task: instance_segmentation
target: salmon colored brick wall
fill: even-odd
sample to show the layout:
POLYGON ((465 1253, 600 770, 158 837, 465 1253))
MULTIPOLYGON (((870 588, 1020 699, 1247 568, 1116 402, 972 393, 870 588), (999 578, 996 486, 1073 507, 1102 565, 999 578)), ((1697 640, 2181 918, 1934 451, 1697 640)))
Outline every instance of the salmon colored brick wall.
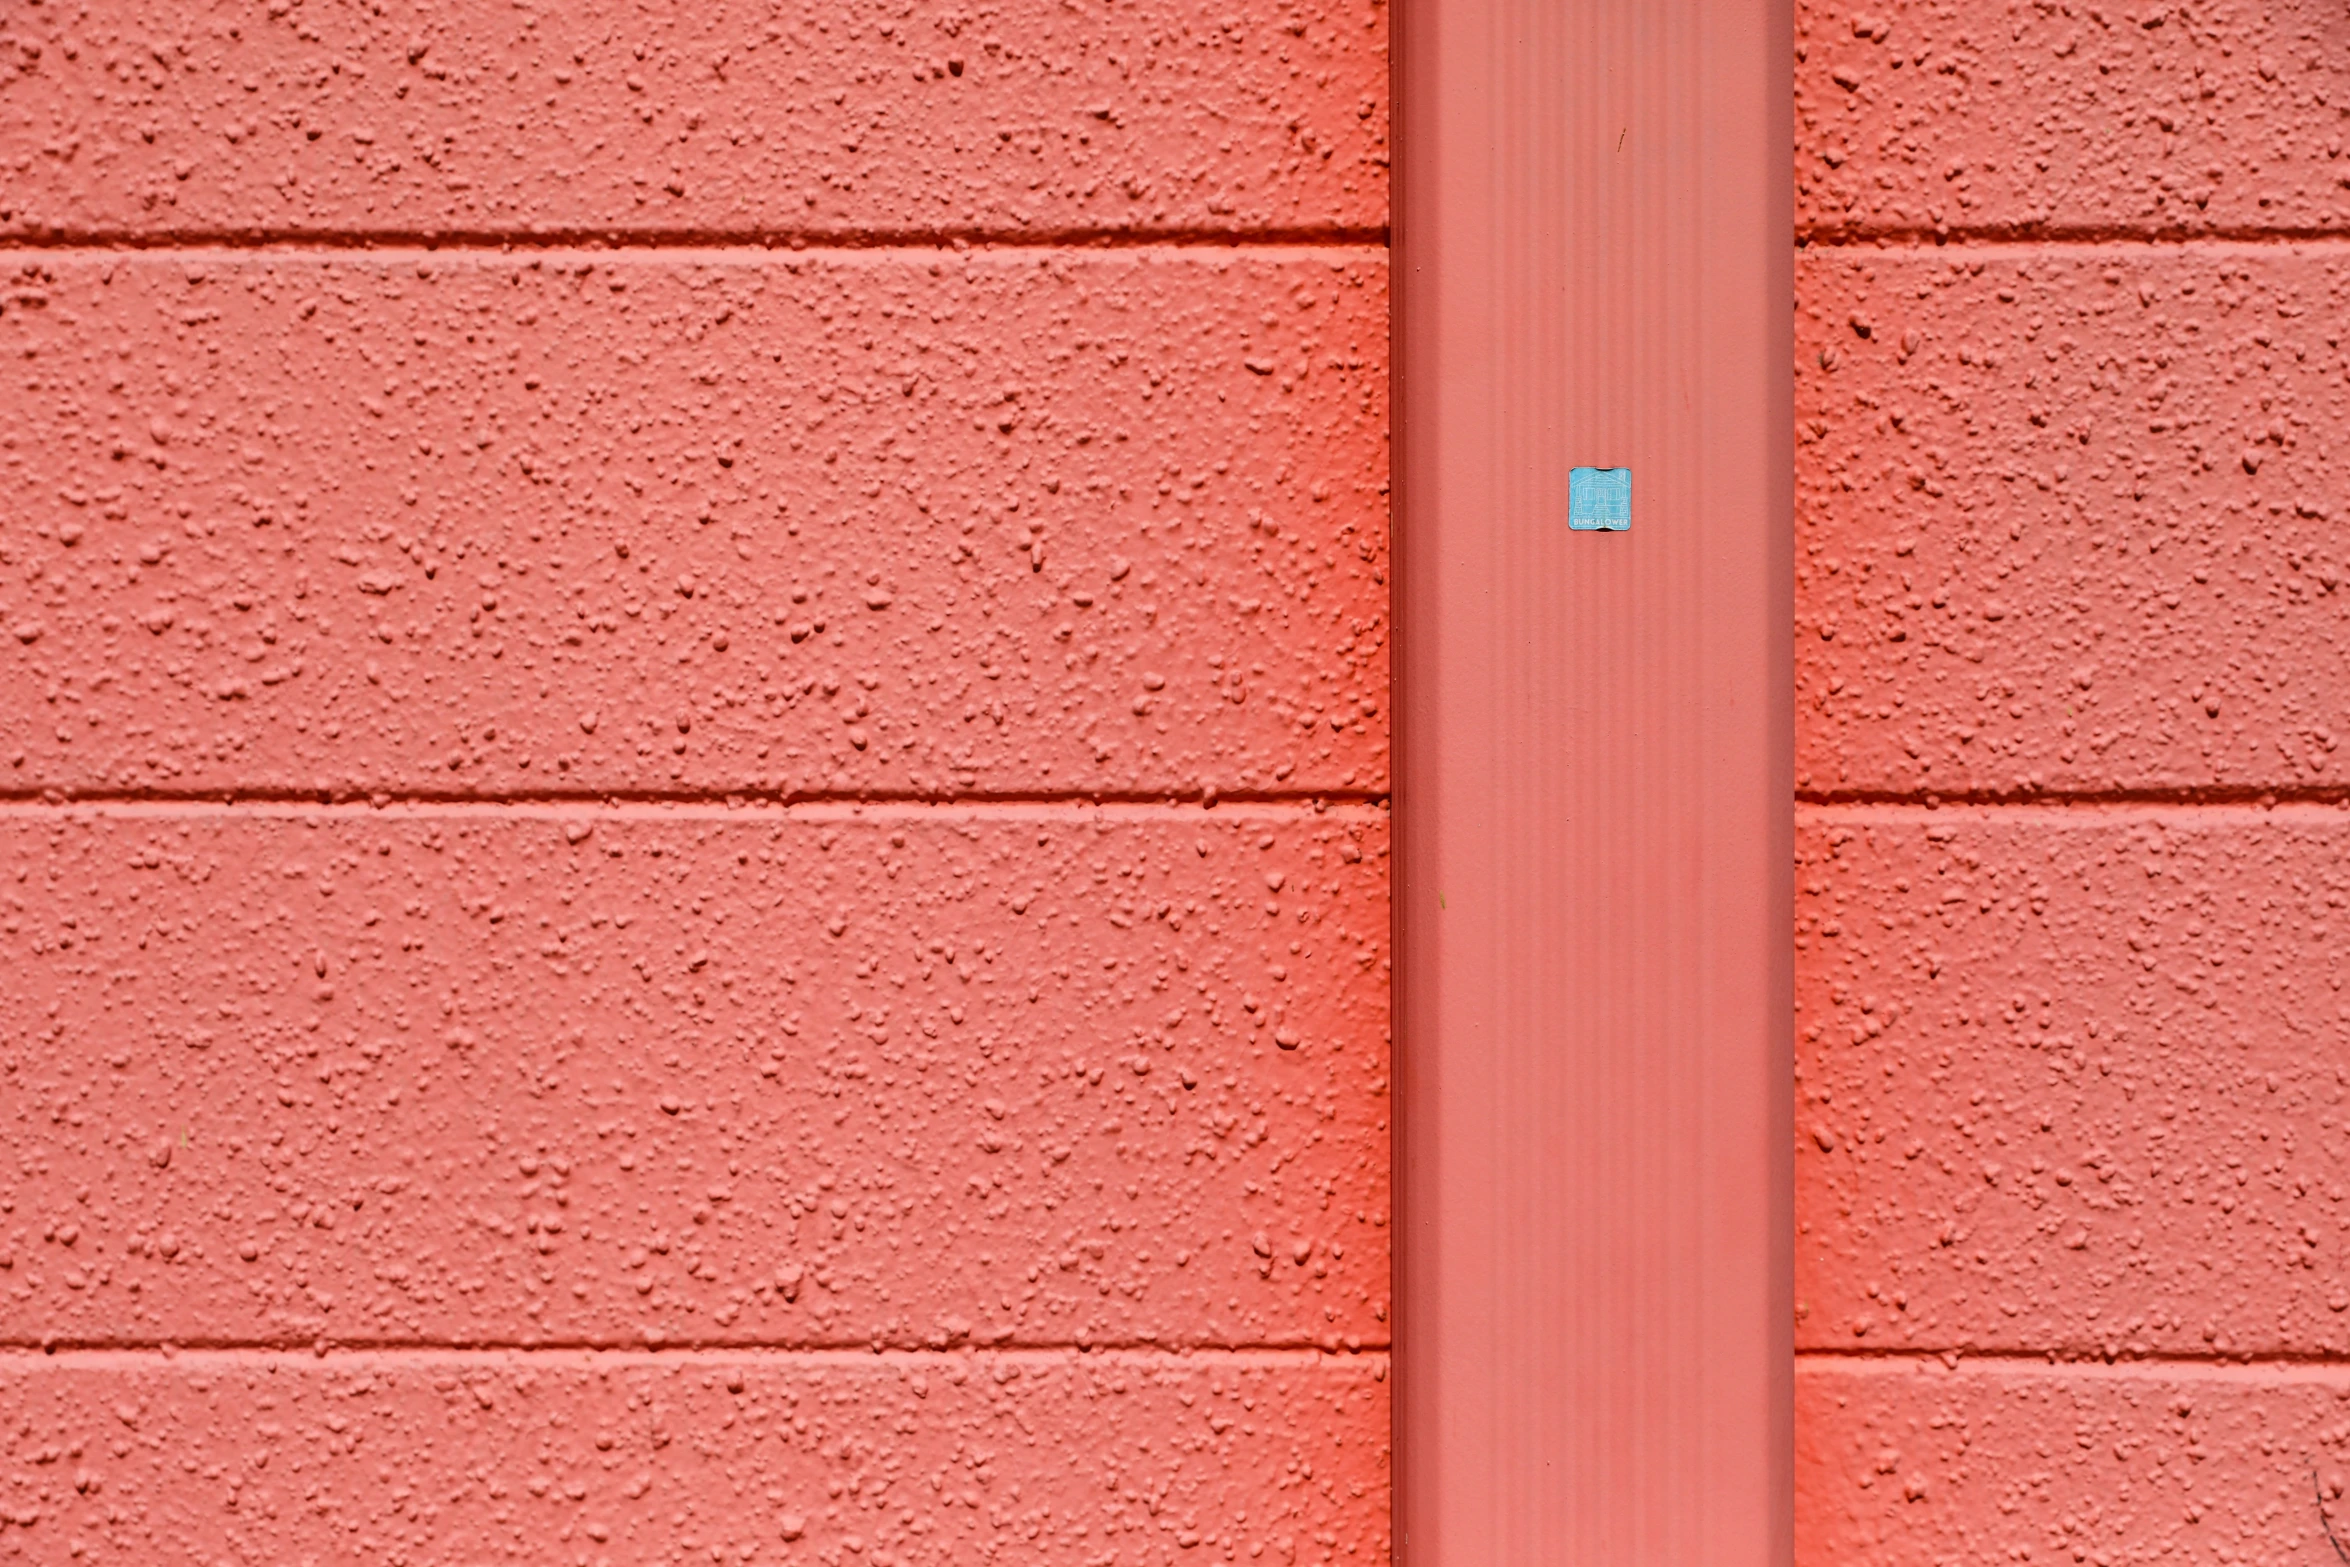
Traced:
POLYGON ((1805 1563, 2332 1562, 2350 1533, 2350 1006, 2341 946, 2350 881, 2350 595, 2342 591, 2349 441, 2350 24, 2338 5, 1807 5, 1798 16, 1798 1554, 1805 1563))
POLYGON ((21 5, 0 19, 0 631, 0 1555, 35 1561, 1365 1562, 1388 1553, 1386 14, 1381 4, 386 5, 120 2, 21 5))

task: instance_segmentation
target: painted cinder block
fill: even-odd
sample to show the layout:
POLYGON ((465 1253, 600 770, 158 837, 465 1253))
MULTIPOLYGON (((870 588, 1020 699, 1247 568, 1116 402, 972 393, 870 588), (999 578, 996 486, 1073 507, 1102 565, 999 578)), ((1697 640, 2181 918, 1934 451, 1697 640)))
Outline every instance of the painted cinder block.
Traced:
POLYGON ((13 1174, 0 1229, 0 1339, 21 1346, 175 1344, 1325 1345, 1384 1344, 1388 1314, 1386 830, 1383 812, 1221 809, 442 811, 177 808, 0 821, 0 946, 15 977, 0 999, 0 1150, 13 1174))
POLYGON ((2317 3, 1994 7, 1906 2, 1850 9, 1796 8, 1797 458, 1797 872, 1797 1559, 1803 1563, 2331 1561, 2350 1550, 2339 1465, 2349 1348, 2342 982, 2333 947, 2346 846, 2335 751, 2345 728, 2341 432, 2350 421, 2340 232, 2350 213, 2340 110, 2350 70, 2337 9, 2317 3))
POLYGON ((2217 234, 2338 232, 2350 214, 2340 110, 2350 87, 2339 9, 2321 0, 2282 0, 2269 4, 1984 7, 1941 0, 1886 0, 1859 9, 1810 2, 1797 7, 1795 207, 1798 232, 1813 238, 1855 239, 1878 235, 2102 238, 2217 234))
POLYGON ((40 1560, 1049 1561, 1387 1558, 1386 6, 999 3, 902 15, 850 7, 121 2, 0 15, 0 476, 0 1159, 0 1556, 40 1560))
POLYGON ((1386 6, 992 5, 923 13, 613 6, 123 3, 0 18, 0 356, 0 797, 0 1145, 0 1553, 36 1560, 476 1560, 518 1553, 593 1560, 1386 1559, 1386 6))
POLYGON ((1808 1358, 1796 1370, 1797 1559, 1804 1562, 1904 1567, 2003 1562, 2330 1562, 2350 1543, 2350 1376, 2338 1365, 2067 1364, 1893 1359, 1861 1361, 1808 1358))
POLYGON ((2350 305, 2350 260, 2334 248, 2199 244, 2182 246, 1811 251, 1798 266, 1798 786, 1813 795, 1987 795, 2212 790, 2241 797, 2350 788, 2336 749, 2350 727, 2350 596, 2338 590, 2350 563, 2339 536, 2350 486, 2350 361, 2341 324, 2350 305))
POLYGON ((20 378, 0 408, 0 445, 18 477, 0 535, 0 788, 21 792, 375 792, 436 797, 696 791, 987 794, 1381 791, 1387 773, 1385 267, 1379 250, 724 254, 29 256, 0 308, 0 347, 20 378))
POLYGON ((337 1354, 321 1359, 212 1353, 0 1357, 0 1406, 11 1418, 0 1460, 0 1552, 36 1561, 683 1561, 941 1564, 988 1560, 1385 1560, 1387 1549, 1386 1357, 1310 1354, 866 1353, 846 1354, 337 1354))
POLYGON ((861 241, 942 233, 1022 239, 1158 233, 1242 234, 1384 229, 1387 188, 1386 6, 1371 0, 1312 7, 1166 0, 1079 9, 1040 0, 911 11, 871 7, 640 6, 597 0, 529 12, 478 4, 118 0, 96 8, 13 7, 0 53, 0 236, 93 238, 820 235, 861 241))
POLYGON ((2350 1352, 2350 978, 2339 931, 2350 900, 2350 822, 2336 806, 2248 808, 1807 811, 1798 829, 1798 1343, 1820 1350, 1990 1350, 2068 1355, 2341 1355, 2350 1352))

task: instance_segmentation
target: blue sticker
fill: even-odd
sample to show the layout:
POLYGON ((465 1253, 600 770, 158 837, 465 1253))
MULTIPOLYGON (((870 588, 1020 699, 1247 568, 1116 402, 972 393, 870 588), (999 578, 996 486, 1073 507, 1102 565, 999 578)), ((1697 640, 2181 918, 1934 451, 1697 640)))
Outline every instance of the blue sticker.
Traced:
POLYGON ((1570 472, 1569 520, 1571 529, 1578 531, 1627 531, 1629 526, 1631 505, 1631 471, 1627 468, 1574 467, 1570 472))

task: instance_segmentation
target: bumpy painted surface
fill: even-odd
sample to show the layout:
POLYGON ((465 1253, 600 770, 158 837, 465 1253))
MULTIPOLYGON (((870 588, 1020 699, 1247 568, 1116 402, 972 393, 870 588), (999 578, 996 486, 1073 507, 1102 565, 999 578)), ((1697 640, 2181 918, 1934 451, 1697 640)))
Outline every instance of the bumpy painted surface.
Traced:
POLYGON ((1950 0, 1895 0, 1854 9, 1817 3, 1798 7, 1796 208, 1799 226, 1816 235, 1856 239, 1886 235, 1959 237, 2054 234, 2149 235, 2336 232, 2350 217, 2342 112, 2350 87, 2341 9, 2325 0, 2234 0, 2186 6, 2151 0, 2116 6, 2052 3, 1992 8, 1950 0))
POLYGON ((2341 457, 2350 409, 2345 341, 2344 30, 2338 6, 1807 6, 1798 17, 1798 532, 1797 1177, 1799 1542, 1806 1563, 2334 1561, 2350 1542, 2341 1438, 2350 1386, 2350 1097, 2341 937, 2349 782, 2336 755, 2350 722, 2341 457))
POLYGON ((1377 1562, 1388 1554, 1386 15, 1381 4, 864 9, 123 4, 0 17, 0 961, 0 1556, 37 1561, 1377 1562))
POLYGON ((1940 1567, 1946 1563, 2071 1562, 2122 1564, 2177 1562, 2325 1563, 2338 1560, 2327 1533, 2350 1547, 2349 1377, 2339 1365, 2227 1367, 2148 1364, 2089 1368, 1930 1362, 1802 1367, 1797 1378, 1798 1419, 1805 1430, 1834 1436, 1799 1445, 1797 1487, 1807 1506, 1806 1554, 1813 1560, 1887 1567, 1940 1567))
POLYGON ((22 5, 0 25, 0 235, 793 235, 866 241, 896 232, 1025 235, 1377 230, 1386 224, 1386 7, 1377 0, 1216 7, 1185 0, 1086 9, 1037 0, 936 8, 723 4, 647 8, 605 0, 544 9, 309 0, 120 0, 98 8, 22 5))
POLYGON ((0 618, 31 701, 0 716, 7 789, 377 791, 438 796, 585 790, 1169 791, 1385 788, 1385 272, 1372 253, 1118 253, 598 256, 26 258, 0 311, 0 350, 18 373, 0 432, 23 488, 0 535, 0 618))
POLYGON ((1800 1200, 1807 1226, 1798 1245, 1799 1342, 1809 1348, 1949 1348, 2101 1354, 2350 1352, 2350 1009, 2341 929, 2350 905, 2350 819, 2329 806, 2123 814, 2094 811, 1925 811, 1807 822, 1798 846, 1800 1200))
POLYGON ((408 814, 360 810, 321 818, 164 812, 9 827, 8 859, 35 871, 0 897, 15 982, 0 1008, 12 1100, 0 1151, 19 1172, 0 1288, 0 1337, 76 1343, 420 1342, 1379 1343, 1386 1318, 1386 836, 1379 812, 1267 819, 1238 812, 907 814, 408 814))
POLYGON ((605 1355, 428 1353, 272 1360, 213 1352, 0 1365, 0 1406, 9 1410, 9 1485, 0 1494, 0 1550, 41 1561, 780 1562, 938 1564, 986 1560, 1366 1560, 1384 1550, 1385 1356, 1038 1354, 605 1355))
POLYGON ((2342 433, 2350 261, 2338 248, 2193 244, 2179 247, 1813 248, 1799 266, 1798 497, 1808 524, 1798 577, 1799 779, 1812 792, 1875 795, 2343 788, 2350 783, 2335 750, 2350 728, 2350 598, 2339 591, 2350 557, 2340 539, 2350 481, 2342 433))

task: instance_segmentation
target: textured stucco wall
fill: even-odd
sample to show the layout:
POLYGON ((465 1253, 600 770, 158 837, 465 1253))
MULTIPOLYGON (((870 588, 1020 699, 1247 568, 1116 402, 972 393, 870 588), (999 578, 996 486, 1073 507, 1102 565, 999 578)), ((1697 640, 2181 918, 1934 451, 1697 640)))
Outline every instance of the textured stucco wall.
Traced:
POLYGON ((0 957, 0 1554, 42 1561, 1376 1561, 1387 1554, 1386 15, 1380 3, 532 6, 121 2, 20 5, 0 21, 0 957))
POLYGON ((2350 1031, 2342 940, 2350 880, 2350 665, 2345 429, 2348 414, 2350 13, 2337 4, 2147 4, 1804 6, 1798 43, 1798 1436, 1800 1558, 1807 1564, 2336 1560, 2327 1525, 2350 1541, 2350 1031))

